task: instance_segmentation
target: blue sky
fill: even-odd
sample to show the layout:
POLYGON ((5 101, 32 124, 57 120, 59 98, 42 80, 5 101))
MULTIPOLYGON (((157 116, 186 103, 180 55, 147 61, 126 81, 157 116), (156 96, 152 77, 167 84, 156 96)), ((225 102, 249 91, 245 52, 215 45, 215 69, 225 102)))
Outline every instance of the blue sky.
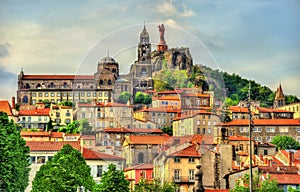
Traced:
POLYGON ((8 99, 16 95, 17 85, 17 76, 23 66, 25 74, 93 74, 96 70, 97 63, 100 59, 108 54, 116 58, 120 65, 121 71, 125 73, 136 58, 136 46, 144 21, 150 36, 153 50, 158 42, 157 25, 163 23, 166 27, 165 38, 169 47, 189 47, 195 63, 202 64, 225 71, 238 74, 245 78, 252 79, 275 90, 280 82, 285 93, 300 96, 300 89, 298 85, 300 78, 300 1, 270 1, 266 0, 250 1, 230 0, 226 1, 220 0, 213 1, 209 0, 171 1, 139 1, 135 0, 123 1, 90 0, 84 1, 76 0, 28 1, 0 0, 0 99, 8 99))

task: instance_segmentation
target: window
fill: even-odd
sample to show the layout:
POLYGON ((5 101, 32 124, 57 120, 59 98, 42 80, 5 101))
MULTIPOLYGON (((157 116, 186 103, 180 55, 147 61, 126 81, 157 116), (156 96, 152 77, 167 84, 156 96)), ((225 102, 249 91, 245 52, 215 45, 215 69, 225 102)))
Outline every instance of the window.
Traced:
POLYGON ((38 116, 38 121, 42 121, 42 117, 40 116, 38 116))
POLYGON ((211 128, 207 128, 209 129, 207 130, 208 134, 211 134, 211 128))
POLYGON ((200 134, 201 130, 200 128, 197 128, 197 134, 200 134))
POLYGON ((32 93, 34 94, 31 96, 36 97, 36 93, 32 93))
POLYGON ((62 96, 61 95, 58 91, 57 96, 58 97, 62 96))
POLYGON ((194 163, 194 157, 189 157, 189 163, 194 163))
POLYGON ((300 127, 298 127, 297 130, 297 132, 300 132, 300 127))
POLYGON ((180 157, 174 157, 174 163, 180 163, 180 157))
POLYGON ((42 97, 42 93, 37 94, 40 96, 38 97, 42 97))
POLYGON ((30 156, 30 162, 31 164, 35 164, 36 162, 36 156, 30 156))
POLYGON ((268 155, 268 150, 266 149, 264 149, 264 155, 268 155))
POLYGON ((102 93, 99 93, 99 96, 102 97, 102 93))
POLYGON ((101 165, 97 165, 97 177, 101 177, 102 175, 103 166, 101 165))
POLYGON ((91 93, 87 93, 87 97, 90 97, 91 95, 91 93))
POLYGON ((240 144, 239 146, 239 150, 242 151, 243 151, 243 144, 240 144))
POLYGON ((288 132, 288 127, 280 127, 279 130, 279 132, 286 132, 284 133, 288 132))
POLYGON ((266 130, 266 132, 275 132, 275 128, 273 127, 267 127, 266 130))
POLYGON ((200 121, 198 119, 197 121, 197 125, 200 125, 200 121))
POLYGON ((45 163, 46 157, 44 156, 37 156, 37 162, 38 164, 42 164, 45 163))
POLYGON ((28 103, 28 96, 26 94, 23 98, 23 103, 28 103))
POLYGON ((67 116, 71 116, 71 112, 70 114, 69 110, 67 110, 66 115, 67 116))
POLYGON ((189 181, 194 181, 195 179, 194 171, 195 170, 191 169, 189 171, 189 181))
POLYGON ((49 95, 46 91, 45 96, 46 97, 50 96, 49 95))
POLYGON ((178 169, 174 169, 174 180, 180 180, 180 170, 178 169))
POLYGON ((144 154, 143 153, 139 153, 138 156, 138 163, 144 163, 144 154))
POLYGON ((108 93, 105 93, 105 97, 108 97, 108 93))
POLYGON ((244 132, 244 127, 240 127, 240 132, 244 132))
POLYGON ((262 130, 262 128, 260 127, 254 127, 253 130, 253 132, 261 132, 262 130))
POLYGON ((84 97, 85 95, 85 93, 81 93, 81 97, 84 97))
POLYGON ((272 141, 272 137, 268 136, 266 138, 266 142, 271 142, 272 141))
POLYGON ((141 171, 140 174, 141 178, 146 178, 146 172, 145 171, 141 171))

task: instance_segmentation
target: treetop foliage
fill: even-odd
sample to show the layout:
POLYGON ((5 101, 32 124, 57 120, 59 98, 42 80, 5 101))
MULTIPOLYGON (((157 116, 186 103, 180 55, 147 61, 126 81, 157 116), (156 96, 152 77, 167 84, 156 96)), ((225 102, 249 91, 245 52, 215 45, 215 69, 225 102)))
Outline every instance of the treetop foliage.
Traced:
POLYGON ((117 170, 115 165, 114 164, 110 164, 107 171, 103 173, 102 177, 101 178, 100 184, 97 184, 94 191, 97 192, 129 192, 129 180, 128 182, 125 178, 124 172, 121 170, 117 170))
POLYGON ((296 150, 300 149, 300 143, 291 137, 290 136, 282 135, 277 135, 274 137, 273 138, 271 142, 273 144, 277 146, 275 147, 279 150, 292 149, 296 150))
POLYGON ((17 191, 25 191, 29 181, 29 177, 30 165, 28 160, 29 158, 29 148, 26 144, 25 140, 21 138, 20 133, 17 129, 17 127, 12 120, 10 121, 6 113, 0 111, 0 153, 1 151, 0 160, 0 191, 14 192, 17 191))
POLYGON ((86 189, 92 191, 95 184, 92 177, 90 173, 91 171, 90 167, 86 163, 80 152, 72 147, 71 145, 67 144, 51 159, 41 166, 39 171, 36 174, 32 184, 33 187, 32 192, 44 192, 42 191, 53 192, 60 191, 71 192, 76 191, 78 187, 82 186, 86 189))

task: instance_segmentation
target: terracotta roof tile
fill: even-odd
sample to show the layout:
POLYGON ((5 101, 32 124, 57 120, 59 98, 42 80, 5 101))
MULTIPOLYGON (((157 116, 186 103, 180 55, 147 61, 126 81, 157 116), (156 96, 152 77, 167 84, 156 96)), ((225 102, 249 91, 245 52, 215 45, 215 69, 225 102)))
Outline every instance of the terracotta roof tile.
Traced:
POLYGON ((160 108, 149 108, 140 110, 137 112, 159 112, 174 113, 178 113, 182 111, 179 109, 175 109, 163 107, 158 107, 160 108))
POLYGON ((63 132, 52 132, 51 135, 52 138, 63 138, 64 134, 63 132))
POLYGON ((192 145, 186 148, 176 152, 169 154, 168 157, 201 157, 201 153, 196 149, 197 145, 195 144, 192 145))
POLYGON ((236 135, 234 136, 229 136, 229 140, 232 141, 249 141, 249 138, 245 136, 236 135))
POLYGON ((230 106, 229 110, 230 109, 233 113, 248 113, 248 108, 241 107, 237 106, 230 106))
POLYGON ((265 108, 258 108, 258 111, 261 112, 276 113, 294 113, 292 112, 287 110, 279 109, 265 108))
POLYGON ((24 137, 32 136, 33 137, 42 137, 40 136, 46 137, 50 137, 50 133, 49 132, 41 131, 36 132, 28 131, 21 131, 21 136, 24 137))
POLYGON ((161 144, 170 139, 170 136, 166 135, 158 135, 160 136, 154 135, 130 135, 129 138, 129 143, 132 144, 161 144))
POLYGON ((199 110, 191 110, 185 113, 186 112, 179 113, 179 115, 177 117, 173 118, 173 121, 184 119, 193 117, 197 115, 203 115, 205 114, 210 115, 213 113, 206 110, 202 109, 199 110))
POLYGON ((167 95, 169 96, 164 96, 154 97, 153 100, 174 100, 179 101, 180 100, 179 96, 175 95, 177 96, 171 96, 167 95))
POLYGON ((104 153, 103 153, 96 151, 91 150, 86 148, 83 148, 83 155, 84 159, 91 160, 100 160, 98 159, 107 160, 114 160, 125 161, 125 158, 117 156, 104 153))
POLYGON ((139 128, 105 128, 105 129, 101 131, 103 132, 112 133, 161 133, 163 132, 159 129, 155 129, 139 128))
POLYGON ((20 116, 49 116, 50 108, 45 108, 43 109, 24 110, 20 110, 19 115, 20 116))
POLYGON ((80 103, 79 102, 78 107, 132 107, 132 105, 130 105, 119 103, 111 102, 103 103, 105 102, 101 102, 99 103, 87 103, 89 104, 80 103))
POLYGON ((149 170, 153 169, 153 164, 140 164, 138 165, 132 166, 125 169, 124 171, 135 170, 142 170, 151 169, 149 170))
POLYGON ((23 78, 25 80, 49 80, 53 79, 54 80, 58 79, 65 80, 69 80, 84 79, 88 79, 93 80, 94 78, 94 76, 92 75, 24 75, 23 78))
MULTIPOLYGON (((299 126, 300 124, 300 119, 254 119, 254 125, 262 126, 271 125, 292 125, 299 126)), ((217 126, 245 126, 249 125, 249 120, 247 119, 236 119, 232 121, 224 124, 222 123, 217 124, 217 126)))
POLYGON ((191 143, 196 144, 206 145, 210 145, 214 144, 214 139, 212 135, 205 135, 195 134, 193 137, 193 138, 191 142, 191 143))
POLYGON ((59 151, 65 144, 69 144, 74 148, 78 150, 80 150, 80 142, 78 141, 59 142, 43 141, 26 141, 26 145, 29 146, 31 152, 32 151, 59 151))
POLYGON ((81 136, 83 140, 95 140, 95 135, 83 135, 81 136))
POLYGON ((0 100, 0 111, 7 113, 8 116, 12 116, 12 112, 9 102, 6 100, 0 100))
POLYGON ((284 174, 297 174, 298 172, 298 167, 296 166, 291 166, 277 165, 279 166, 275 165, 277 166, 259 166, 258 168, 260 172, 267 173, 284 174))
MULTIPOLYGON (((276 179, 278 182, 278 184, 298 184, 296 185, 300 184, 300 175, 298 174, 276 174, 272 173, 271 175, 270 173, 270 177, 271 179, 276 178, 276 179)), ((268 175, 264 174, 265 177, 268 175)))

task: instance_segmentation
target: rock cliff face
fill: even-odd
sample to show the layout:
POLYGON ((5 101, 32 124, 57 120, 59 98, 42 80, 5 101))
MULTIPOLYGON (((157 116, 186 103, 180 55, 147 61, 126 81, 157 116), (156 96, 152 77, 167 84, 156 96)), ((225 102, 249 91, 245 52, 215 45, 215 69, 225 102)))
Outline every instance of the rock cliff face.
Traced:
POLYGON ((193 65, 193 61, 191 55, 189 51, 189 48, 171 48, 171 49, 164 51, 153 51, 151 56, 152 70, 153 72, 162 70, 163 69, 175 69, 186 70, 189 74, 191 70, 193 65))

